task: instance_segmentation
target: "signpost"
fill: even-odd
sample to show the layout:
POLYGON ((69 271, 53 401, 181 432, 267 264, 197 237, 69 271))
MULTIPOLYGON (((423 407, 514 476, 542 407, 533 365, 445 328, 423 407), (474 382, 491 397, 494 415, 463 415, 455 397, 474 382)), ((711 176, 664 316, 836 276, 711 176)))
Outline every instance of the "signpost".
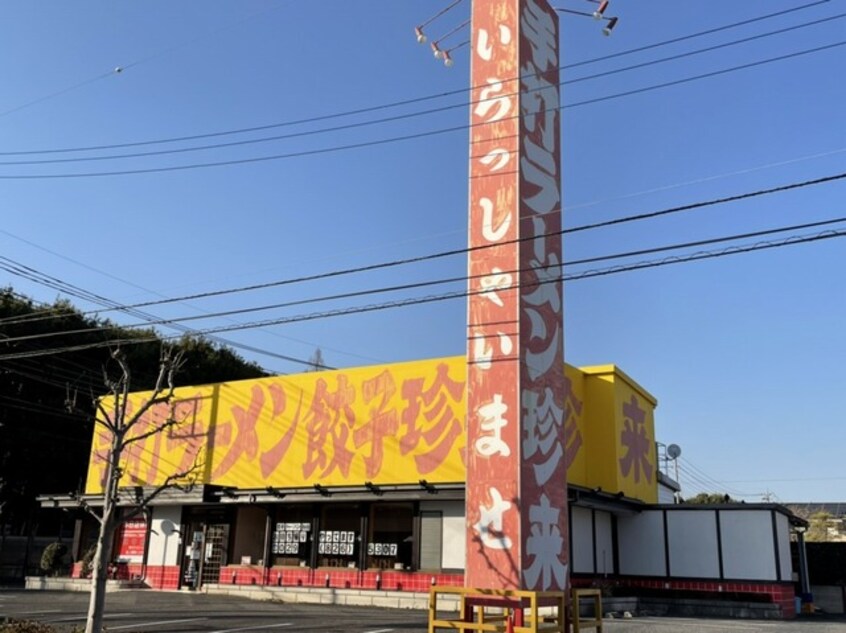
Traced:
POLYGON ((558 17, 545 0, 478 0, 472 3, 471 34, 471 109, 470 156, 467 426, 468 430, 466 506, 467 538, 465 585, 469 588, 544 591, 565 591, 568 577, 568 520, 564 425, 563 299, 561 281, 561 174, 558 33, 558 17))

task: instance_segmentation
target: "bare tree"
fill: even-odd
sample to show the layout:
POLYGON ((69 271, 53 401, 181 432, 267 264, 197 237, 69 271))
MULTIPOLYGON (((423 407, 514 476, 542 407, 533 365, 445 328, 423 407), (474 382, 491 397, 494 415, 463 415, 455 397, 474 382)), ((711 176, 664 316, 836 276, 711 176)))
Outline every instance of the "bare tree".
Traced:
POLYGON ((182 355, 167 347, 162 347, 158 372, 153 390, 145 400, 134 408, 130 408, 131 373, 129 365, 120 348, 115 350, 111 354, 117 369, 103 371, 107 392, 105 396, 95 399, 96 414, 94 422, 107 430, 111 438, 107 454, 103 456, 105 460, 101 508, 95 508, 80 498, 79 504, 100 523, 92 569, 92 581, 85 633, 101 633, 105 605, 106 587, 111 554, 117 529, 124 522, 138 516, 147 509, 151 501, 167 489, 174 488, 191 489, 201 466, 196 459, 189 469, 168 475, 162 483, 145 488, 135 486, 127 506, 127 495, 120 495, 123 472, 121 461, 125 451, 131 446, 178 424, 174 411, 174 377, 181 367, 182 355), (157 416, 154 424, 138 425, 153 407, 166 408, 167 415, 157 416))

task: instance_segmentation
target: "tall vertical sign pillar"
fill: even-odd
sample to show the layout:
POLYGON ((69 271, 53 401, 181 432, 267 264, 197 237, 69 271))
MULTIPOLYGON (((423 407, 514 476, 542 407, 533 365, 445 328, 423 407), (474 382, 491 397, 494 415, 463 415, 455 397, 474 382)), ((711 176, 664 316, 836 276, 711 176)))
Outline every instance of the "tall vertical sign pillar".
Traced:
POLYGON ((568 520, 564 426, 563 300, 561 282, 561 203, 558 20, 545 0, 476 0, 472 1, 469 239, 467 480, 466 495, 467 539, 465 583, 468 587, 565 591, 568 579, 568 520))

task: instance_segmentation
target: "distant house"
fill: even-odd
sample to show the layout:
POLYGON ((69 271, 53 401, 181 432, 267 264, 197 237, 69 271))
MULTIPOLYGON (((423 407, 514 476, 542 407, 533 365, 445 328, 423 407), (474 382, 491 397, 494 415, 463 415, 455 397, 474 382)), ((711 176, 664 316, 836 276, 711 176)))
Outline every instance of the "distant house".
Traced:
POLYGON ((809 521, 810 525, 804 539, 810 542, 846 542, 846 502, 792 502, 784 504, 793 511, 793 513, 809 521))

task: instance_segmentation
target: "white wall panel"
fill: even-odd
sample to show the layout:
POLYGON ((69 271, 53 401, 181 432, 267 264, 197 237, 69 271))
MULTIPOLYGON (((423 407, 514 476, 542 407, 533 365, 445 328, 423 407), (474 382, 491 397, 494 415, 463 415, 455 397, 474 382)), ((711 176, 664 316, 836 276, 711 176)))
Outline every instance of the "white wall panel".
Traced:
POLYGON ((672 489, 659 483, 658 488, 658 504, 671 504, 675 503, 675 491, 672 489))
POLYGON ((668 543, 670 559, 670 574, 674 577, 709 578, 719 578, 719 558, 716 511, 698 510, 680 510, 672 509, 667 512, 668 543))
POLYGON ((572 553, 571 570, 575 573, 594 573, 594 546, 592 513, 590 509, 571 505, 571 530, 572 553))
POLYGON ((443 519, 442 569, 464 569, 466 553, 465 528, 465 503, 461 500, 453 501, 421 502, 420 507, 421 511, 442 511, 443 519))
POLYGON ((721 533, 724 575, 725 579, 776 580, 775 552, 773 539, 772 520, 770 511, 720 510, 719 515, 721 533))
POLYGON ((781 569, 781 581, 790 581, 792 577, 792 564, 788 518, 786 516, 776 513, 776 530, 778 542, 780 569, 781 569))
POLYGON ((663 511, 645 511, 639 514, 630 516, 621 516, 617 518, 619 554, 620 573, 626 575, 662 576, 666 574, 664 539, 663 511))
POLYGON ((152 529, 149 543, 147 564, 151 566, 170 565, 177 565, 179 560, 180 546, 180 533, 181 507, 175 506, 153 506, 152 511, 152 529))
POLYGON ((614 574, 612 516, 610 513, 596 510, 595 514, 596 530, 595 539, 597 574, 614 574))

